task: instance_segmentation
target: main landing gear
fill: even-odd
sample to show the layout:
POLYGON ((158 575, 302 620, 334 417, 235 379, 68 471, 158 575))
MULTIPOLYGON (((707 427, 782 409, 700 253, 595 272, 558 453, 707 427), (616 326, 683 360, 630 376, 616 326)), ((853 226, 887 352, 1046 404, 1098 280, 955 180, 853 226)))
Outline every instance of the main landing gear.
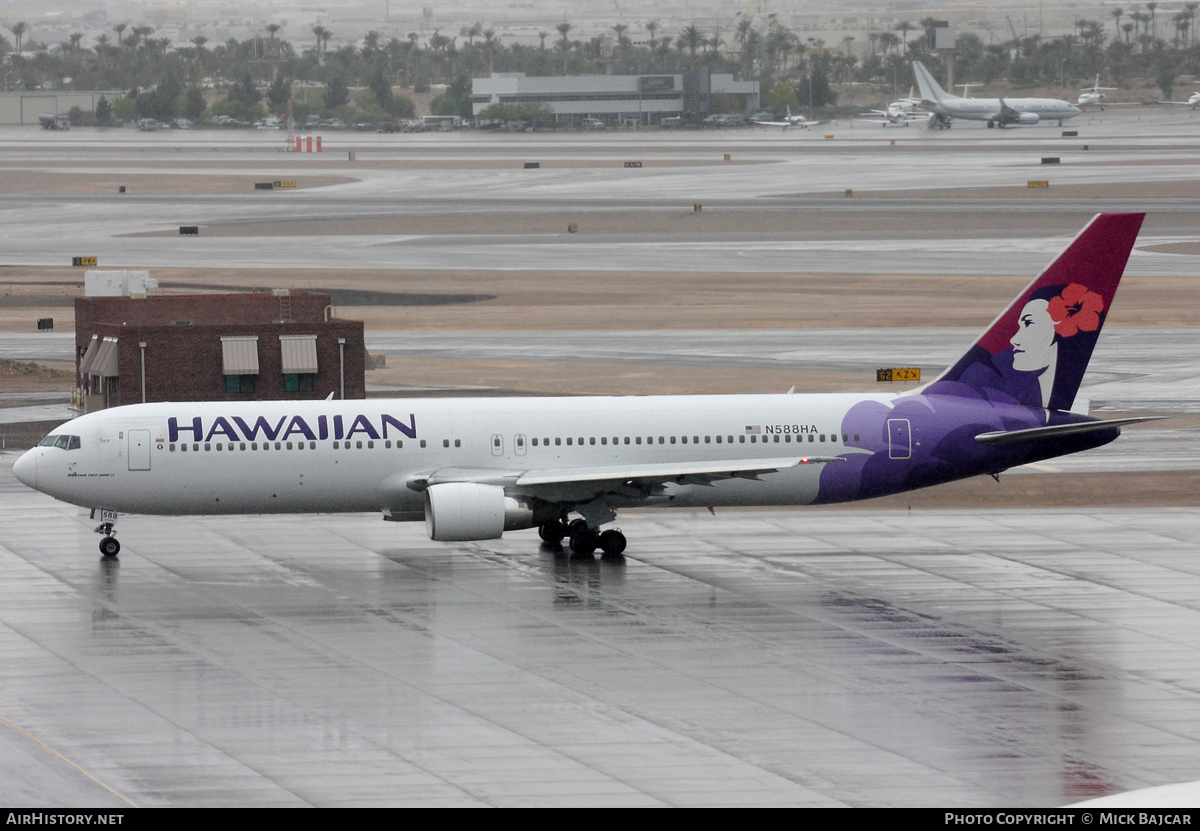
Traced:
POLYGON ((605 557, 620 557, 626 548, 627 540, 621 531, 612 528, 604 531, 588 527, 586 521, 581 518, 568 523, 564 520, 556 520, 542 524, 539 528, 539 535, 543 541, 550 545, 556 546, 561 544, 564 538, 569 538, 568 546, 572 554, 583 556, 592 556, 598 548, 605 557))

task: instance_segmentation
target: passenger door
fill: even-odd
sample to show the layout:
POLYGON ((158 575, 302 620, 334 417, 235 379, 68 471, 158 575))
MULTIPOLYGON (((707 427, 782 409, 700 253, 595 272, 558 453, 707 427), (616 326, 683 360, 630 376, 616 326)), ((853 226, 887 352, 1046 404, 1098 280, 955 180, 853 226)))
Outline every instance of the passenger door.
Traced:
POLYGON ((150 452, 150 430, 128 430, 128 445, 128 469, 132 471, 151 470, 150 452))

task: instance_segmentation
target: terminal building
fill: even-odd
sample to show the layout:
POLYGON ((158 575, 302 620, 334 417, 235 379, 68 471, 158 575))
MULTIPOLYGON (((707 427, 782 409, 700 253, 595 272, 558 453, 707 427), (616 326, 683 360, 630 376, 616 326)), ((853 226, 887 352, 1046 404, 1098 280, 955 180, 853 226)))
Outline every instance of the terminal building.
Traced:
POLYGON ((652 123, 671 116, 693 121, 701 119, 713 111, 713 96, 718 94, 741 96, 744 112, 754 112, 759 106, 759 83, 755 81, 735 81, 732 74, 712 74, 706 69, 689 69, 673 74, 560 76, 530 77, 522 73, 495 73, 491 77, 473 79, 472 95, 473 113, 476 117, 489 106, 499 103, 534 103, 544 105, 554 112, 556 120, 574 120, 589 117, 607 120, 616 119, 652 123))
POLYGON ((126 404, 159 401, 319 399, 332 395, 336 398, 365 398, 366 355, 363 322, 333 318, 330 294, 279 289, 268 292, 217 294, 146 295, 148 272, 89 272, 84 291, 100 292, 75 298, 75 340, 78 384, 85 412, 126 404))

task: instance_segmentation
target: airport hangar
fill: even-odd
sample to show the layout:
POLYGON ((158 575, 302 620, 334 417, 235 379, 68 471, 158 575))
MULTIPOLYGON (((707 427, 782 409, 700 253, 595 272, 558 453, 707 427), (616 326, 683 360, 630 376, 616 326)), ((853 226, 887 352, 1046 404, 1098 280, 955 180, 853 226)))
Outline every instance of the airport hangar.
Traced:
POLYGON ((553 111, 556 121, 571 121, 586 117, 646 123, 653 123, 667 117, 681 117, 691 120, 701 119, 712 111, 712 95, 719 94, 742 96, 746 113, 754 112, 759 107, 759 81, 736 81, 732 74, 711 73, 708 69, 689 69, 673 74, 528 77, 525 73, 494 73, 490 77, 473 79, 471 101, 475 117, 489 106, 500 103, 543 105, 553 111))
MULTIPOLYGON (((26 731, 0 730, 6 793, 48 793, 62 804, 126 804, 103 785, 144 804, 827 805, 1047 805, 1194 776, 1199 744, 1196 644, 1200 538, 1194 501, 1142 508, 1023 506, 1018 480, 1073 481, 1047 473, 1002 476, 986 509, 797 511, 632 515, 623 521, 644 542, 622 562, 557 557, 521 534, 488 545, 429 544, 421 528, 386 524, 371 516, 130 518, 120 564, 98 563, 88 516, 0 477, 0 645, 4 655, 0 716, 26 731), (96 777, 89 779, 28 736, 39 739, 96 777)), ((365 187, 315 192, 268 207, 238 197, 149 199, 22 197, 5 221, 16 256, 54 263, 61 237, 150 264, 185 253, 195 263, 323 261, 398 260, 427 245, 430 258, 471 249, 475 240, 311 239, 216 238, 181 250, 178 237, 121 237, 133 227, 158 229, 176 211, 215 224, 254 214, 329 216, 332 210, 429 209, 424 187, 395 188, 386 170, 363 174, 365 187)), ((785 275, 794 271, 797 252, 832 273, 853 249, 904 274, 1001 273, 1016 287, 1076 229, 1075 216, 1102 199, 982 206, 967 199, 940 203, 955 222, 983 210, 1007 230, 978 234, 840 231, 815 226, 800 249, 761 235, 707 245, 708 268, 748 256, 785 275)), ((1186 418, 1200 398, 1194 329, 1105 330, 1094 397, 1181 411, 1185 428, 1129 433, 1112 446, 1115 455, 1077 459, 1104 482, 1117 471, 1153 471, 1165 461, 1194 470, 1196 454, 1186 418), (1163 454, 1163 438, 1178 434, 1177 454, 1163 454)), ((921 364, 934 367, 974 332, 778 333, 768 354, 743 332, 729 330, 658 338, 621 331, 574 340, 579 369, 613 360, 609 344, 623 343, 632 371, 669 349, 676 366, 874 366, 872 355, 924 349, 921 364), (731 340, 751 347, 728 355, 731 340)), ((536 196, 548 180, 579 193, 571 169, 522 180, 519 162, 540 144, 512 148, 513 180, 495 204, 565 208, 555 195, 536 196)), ((841 199, 778 202, 816 226, 829 211, 893 219, 921 201, 894 199, 891 208, 841 199)), ((517 235, 503 256, 532 270, 549 249, 589 252, 613 240, 558 234, 541 242, 517 235)), ((755 207, 750 197, 720 199, 705 166, 683 168, 708 217, 755 207)), ((1178 228, 1148 230, 1146 245, 1195 240, 1195 202, 1163 206, 1180 217, 1178 228)), ((472 337, 495 355, 537 354, 556 332, 526 338, 472 337)), ((1189 257, 1137 252, 1138 276, 1188 274, 1189 257)), ((749 191, 780 185, 786 166, 725 168, 749 191)), ((1100 173, 1147 177, 1146 155, 1122 149, 1100 173)), ((818 173, 832 179, 871 167, 844 145, 818 173)), ((1030 151, 966 159, 985 178, 1030 151)), ((74 337, 39 332, 20 339, 35 357, 61 337, 71 359, 74 337)), ((613 256, 623 270, 667 238, 653 237, 613 256)), ((439 354, 461 354, 461 338, 448 331, 439 354)), ((405 355, 410 333, 399 331, 388 354, 405 355)), ((486 139, 475 151, 484 160, 498 153, 486 139)), ((943 315, 958 301, 938 296, 943 315)), ((625 196, 637 179, 616 181, 625 196)))

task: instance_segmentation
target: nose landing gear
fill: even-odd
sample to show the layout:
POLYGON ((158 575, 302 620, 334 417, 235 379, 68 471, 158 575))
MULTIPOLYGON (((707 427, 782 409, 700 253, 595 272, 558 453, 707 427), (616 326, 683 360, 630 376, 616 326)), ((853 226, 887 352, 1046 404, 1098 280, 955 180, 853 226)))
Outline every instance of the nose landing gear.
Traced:
POLYGON ((120 543, 115 537, 115 531, 116 511, 102 510, 102 523, 94 529, 95 533, 101 534, 103 537, 99 544, 99 549, 104 558, 114 558, 119 554, 121 547, 120 543))

